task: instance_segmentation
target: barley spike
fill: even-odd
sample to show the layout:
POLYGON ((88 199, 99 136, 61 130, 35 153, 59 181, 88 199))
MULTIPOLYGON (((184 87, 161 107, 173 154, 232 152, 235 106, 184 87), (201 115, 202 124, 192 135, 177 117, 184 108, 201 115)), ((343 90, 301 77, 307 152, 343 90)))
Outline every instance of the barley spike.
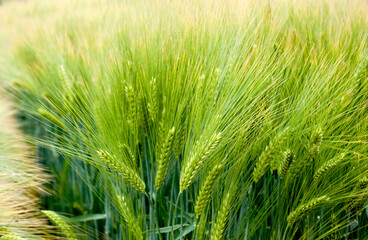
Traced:
POLYGON ((124 219, 124 220, 128 226, 128 228, 133 234, 136 240, 141 240, 143 239, 142 231, 138 224, 137 220, 134 216, 127 204, 123 195, 120 195, 118 198, 118 206, 124 219))
POLYGON ((216 220, 213 226, 211 233, 211 240, 220 240, 224 237, 223 236, 228 219, 231 208, 232 196, 229 191, 223 200, 220 208, 217 215, 216 220))
POLYGON ((114 156, 105 151, 101 150, 97 152, 97 153, 102 161, 103 161, 110 170, 110 171, 114 171, 121 175, 125 180, 125 181, 129 182, 132 186, 134 188, 139 192, 144 193, 145 191, 145 184, 141 179, 137 173, 136 173, 131 169, 130 169, 125 165, 117 160, 114 156))
POLYGON ((171 151, 172 142, 174 137, 175 132, 175 128, 173 127, 169 132, 164 142, 160 151, 160 156, 158 160, 158 166, 155 181, 156 188, 159 189, 162 185, 163 184, 168 172, 168 169, 171 151))
MULTIPOLYGON (((198 153, 196 150, 191 156, 189 161, 184 169, 180 179, 180 192, 184 191, 194 180, 195 175, 198 173, 202 164, 211 154, 216 148, 218 145, 220 141, 221 137, 221 132, 217 134, 215 134, 208 140, 204 146, 204 148, 198 153)), ((201 142, 200 142, 196 145, 198 146, 194 149, 198 149, 197 147, 198 147, 201 142)))
POLYGON ((345 155, 343 152, 342 154, 337 157, 334 158, 328 161, 321 166, 314 175, 313 177, 313 181, 315 182, 326 172, 331 169, 335 167, 344 159, 345 155))
POLYGON ((287 220, 289 226, 293 226, 292 225, 306 214, 318 206, 329 201, 329 197, 325 196, 321 196, 323 197, 316 198, 311 200, 305 204, 302 205, 296 208, 296 210, 295 210, 288 215, 287 220))
POLYGON ((62 233, 68 238, 66 239, 77 239, 76 235, 75 234, 71 229, 60 216, 56 213, 52 211, 48 210, 43 210, 42 212, 57 226, 61 229, 62 233))
POLYGON ((211 190, 216 180, 224 165, 223 164, 219 164, 215 166, 214 166, 212 170, 209 173, 206 179, 199 192, 196 203, 195 210, 195 212, 198 219, 204 209, 207 205, 211 195, 211 190))
POLYGON ((293 152, 289 149, 284 152, 284 159, 280 168, 281 169, 280 173, 280 177, 281 179, 285 178, 288 172, 290 166, 294 158, 294 156, 293 152))

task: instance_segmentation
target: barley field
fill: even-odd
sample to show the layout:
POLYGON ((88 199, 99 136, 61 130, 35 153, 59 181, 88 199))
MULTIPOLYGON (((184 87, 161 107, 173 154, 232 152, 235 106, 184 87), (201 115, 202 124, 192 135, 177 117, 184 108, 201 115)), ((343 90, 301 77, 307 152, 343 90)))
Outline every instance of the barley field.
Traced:
MULTIPOLYGON (((32 212, 40 218, 47 231, 36 235, 32 224, 10 227, 2 219, 13 221, 15 213, 4 217, 0 212, 0 239, 36 239, 213 240, 229 239, 233 240, 346 239, 368 239, 368 0, 362 0, 187 0, 69 0, 57 1, 35 0, 6 0, 0 3, 0 82, 5 94, 14 102, 17 120, 22 132, 22 138, 34 151, 34 166, 39 166, 41 178, 45 195, 36 200, 37 206, 32 212)), ((16 201, 3 201, 2 169, 9 167, 8 162, 0 162, 0 208, 16 205, 16 201)), ((23 177, 11 183, 15 186, 33 184, 33 177, 23 177)), ((0 117, 0 125, 7 121, 7 110, 0 117)), ((5 146, 0 144, 0 156, 5 146)))

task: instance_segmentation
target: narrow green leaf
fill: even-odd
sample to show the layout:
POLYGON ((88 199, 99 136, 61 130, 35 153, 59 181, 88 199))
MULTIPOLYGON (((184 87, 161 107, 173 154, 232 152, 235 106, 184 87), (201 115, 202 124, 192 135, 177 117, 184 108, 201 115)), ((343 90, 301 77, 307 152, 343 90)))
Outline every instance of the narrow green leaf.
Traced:
POLYGON ((83 222, 95 220, 99 220, 106 219, 107 215, 105 214, 87 214, 89 215, 85 215, 73 217, 71 219, 78 222, 83 222))

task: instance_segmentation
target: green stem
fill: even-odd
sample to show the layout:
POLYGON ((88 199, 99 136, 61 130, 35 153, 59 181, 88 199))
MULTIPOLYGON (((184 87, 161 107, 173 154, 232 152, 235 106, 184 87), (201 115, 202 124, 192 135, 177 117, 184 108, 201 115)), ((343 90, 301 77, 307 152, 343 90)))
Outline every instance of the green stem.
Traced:
POLYGON ((145 194, 147 197, 149 201, 149 203, 153 210, 154 220, 156 227, 157 225, 157 230, 159 235, 159 239, 162 240, 162 237, 160 232, 160 228, 157 220, 156 211, 156 207, 154 203, 152 201, 150 197, 146 192, 145 194))
POLYGON ((182 193, 183 192, 179 192, 179 193, 177 197, 176 202, 174 206, 174 209, 172 221, 172 227, 171 231, 172 239, 174 239, 174 229, 175 221, 176 213, 178 202, 182 193))

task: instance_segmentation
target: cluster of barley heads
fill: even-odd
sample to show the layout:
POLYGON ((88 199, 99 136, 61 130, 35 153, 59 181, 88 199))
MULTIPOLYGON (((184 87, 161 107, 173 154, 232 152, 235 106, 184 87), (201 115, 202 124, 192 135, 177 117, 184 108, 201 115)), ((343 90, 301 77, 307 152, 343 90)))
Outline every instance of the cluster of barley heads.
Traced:
MULTIPOLYGON (((102 201, 105 207, 94 214, 105 213, 103 220, 89 225, 108 236, 118 239, 346 239, 360 238, 368 233, 366 212, 368 163, 367 153, 368 121, 368 35, 367 2, 361 1, 363 7, 343 1, 304 2, 280 1, 254 3, 250 1, 189 2, 171 1, 164 4, 154 2, 118 1, 110 4, 93 1, 103 16, 92 20, 81 10, 58 20, 46 32, 41 30, 16 46, 7 77, 14 81, 11 91, 26 116, 42 123, 45 134, 34 133, 34 141, 41 146, 61 153, 65 163, 72 167, 98 201, 102 201)), ((68 236, 74 236, 68 229, 64 229, 68 236)))

